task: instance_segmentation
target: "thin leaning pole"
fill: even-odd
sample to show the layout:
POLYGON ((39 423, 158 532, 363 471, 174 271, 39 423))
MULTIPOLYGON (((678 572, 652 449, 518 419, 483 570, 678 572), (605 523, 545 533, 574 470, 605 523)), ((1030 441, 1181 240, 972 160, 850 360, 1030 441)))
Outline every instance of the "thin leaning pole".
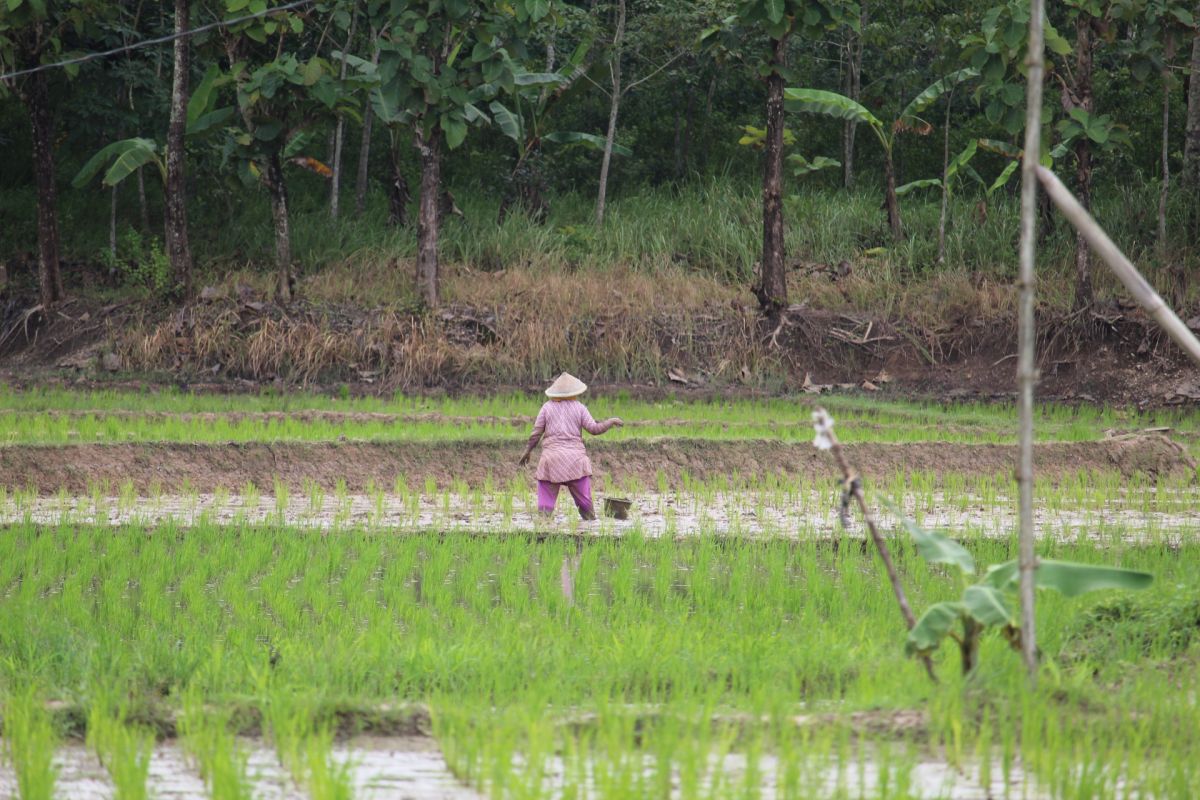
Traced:
POLYGON ((1038 166, 1036 173, 1051 200, 1074 227, 1081 233, 1092 249, 1122 282, 1134 298, 1180 348, 1200 365, 1200 341, 1146 280, 1089 213, 1051 170, 1038 166))
POLYGON ((1037 671, 1034 576, 1036 565, 1033 508, 1033 395, 1037 375, 1035 359, 1035 275, 1037 194, 1044 65, 1044 0, 1032 0, 1028 40, 1025 139, 1023 154, 1019 257, 1019 341, 1017 374, 1019 394, 1019 458, 1017 472, 1019 495, 1019 589, 1021 620, 1021 651, 1030 681, 1036 681, 1037 671))

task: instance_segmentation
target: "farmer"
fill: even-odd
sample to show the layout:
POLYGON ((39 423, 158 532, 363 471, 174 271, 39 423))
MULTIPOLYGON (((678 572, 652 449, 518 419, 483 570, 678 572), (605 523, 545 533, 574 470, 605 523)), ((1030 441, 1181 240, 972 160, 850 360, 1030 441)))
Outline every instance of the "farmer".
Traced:
POLYGON ((550 398, 539 411, 525 452, 518 462, 523 466, 528 464, 532 452, 541 440, 543 446, 536 472, 538 484, 538 511, 545 515, 553 514, 560 487, 567 486, 583 520, 595 520, 590 479, 592 468, 583 443, 582 430, 596 436, 623 424, 619 417, 596 422, 586 407, 577 398, 587 390, 587 385, 564 371, 544 393, 550 398))

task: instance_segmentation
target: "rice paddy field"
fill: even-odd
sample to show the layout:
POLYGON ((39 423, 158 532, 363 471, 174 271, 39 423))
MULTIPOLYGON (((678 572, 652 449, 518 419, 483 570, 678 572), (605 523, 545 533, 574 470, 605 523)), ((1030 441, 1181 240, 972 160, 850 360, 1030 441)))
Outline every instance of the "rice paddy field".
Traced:
POLYGON ((0 398, 0 797, 35 798, 919 798, 1187 798, 1200 796, 1200 524, 1197 462, 1200 416, 1196 411, 1050 406, 1039 409, 1037 512, 1040 557, 1141 570, 1155 577, 1146 590, 1037 595, 1041 669, 1033 686, 1002 631, 984 633, 974 671, 961 675, 958 645, 949 640, 933 656, 936 684, 905 648, 906 631, 885 573, 856 513, 841 521, 840 479, 828 454, 812 448, 814 400, 828 408, 879 520, 914 610, 960 597, 966 580, 948 566, 923 560, 899 517, 942 531, 983 568, 1015 557, 1015 412, 1009 405, 913 403, 872 395, 701 402, 611 395, 587 399, 595 417, 621 416, 627 425, 591 442, 597 498, 631 499, 631 518, 580 522, 564 496, 552 520, 537 518, 530 469, 516 467, 540 400, 524 395, 446 399, 5 390, 0 398))

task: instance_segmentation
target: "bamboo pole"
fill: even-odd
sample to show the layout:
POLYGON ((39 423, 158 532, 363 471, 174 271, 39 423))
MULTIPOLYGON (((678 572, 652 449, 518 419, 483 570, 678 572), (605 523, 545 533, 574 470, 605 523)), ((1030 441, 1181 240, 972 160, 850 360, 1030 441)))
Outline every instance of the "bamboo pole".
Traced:
POLYGON ((1019 257, 1019 336, 1017 377, 1019 393, 1019 457, 1017 471, 1019 494, 1019 532, 1018 551, 1022 656, 1031 682, 1036 681, 1037 669, 1034 576, 1036 565, 1033 507, 1033 398, 1037 373, 1035 359, 1035 284, 1037 197, 1037 167, 1039 160, 1044 63, 1044 0, 1032 0, 1028 40, 1025 137, 1023 157, 1019 257))
POLYGON ((1094 252, 1104 261, 1148 314, 1161 326, 1174 342, 1198 364, 1200 364, 1200 341, 1158 294, 1088 212, 1081 205, 1052 171, 1039 166, 1035 172, 1050 198, 1068 220, 1085 238, 1094 252))

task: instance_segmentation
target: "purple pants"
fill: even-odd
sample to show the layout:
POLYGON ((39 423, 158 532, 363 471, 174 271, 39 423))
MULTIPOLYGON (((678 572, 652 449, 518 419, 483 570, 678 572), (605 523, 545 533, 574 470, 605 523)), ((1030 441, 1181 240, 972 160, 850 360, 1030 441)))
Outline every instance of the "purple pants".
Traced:
POLYGON ((560 484, 548 481, 538 480, 538 510, 544 512, 553 512, 560 488, 565 486, 569 491, 581 515, 591 514, 593 510, 590 476, 585 476, 578 479, 560 484))

